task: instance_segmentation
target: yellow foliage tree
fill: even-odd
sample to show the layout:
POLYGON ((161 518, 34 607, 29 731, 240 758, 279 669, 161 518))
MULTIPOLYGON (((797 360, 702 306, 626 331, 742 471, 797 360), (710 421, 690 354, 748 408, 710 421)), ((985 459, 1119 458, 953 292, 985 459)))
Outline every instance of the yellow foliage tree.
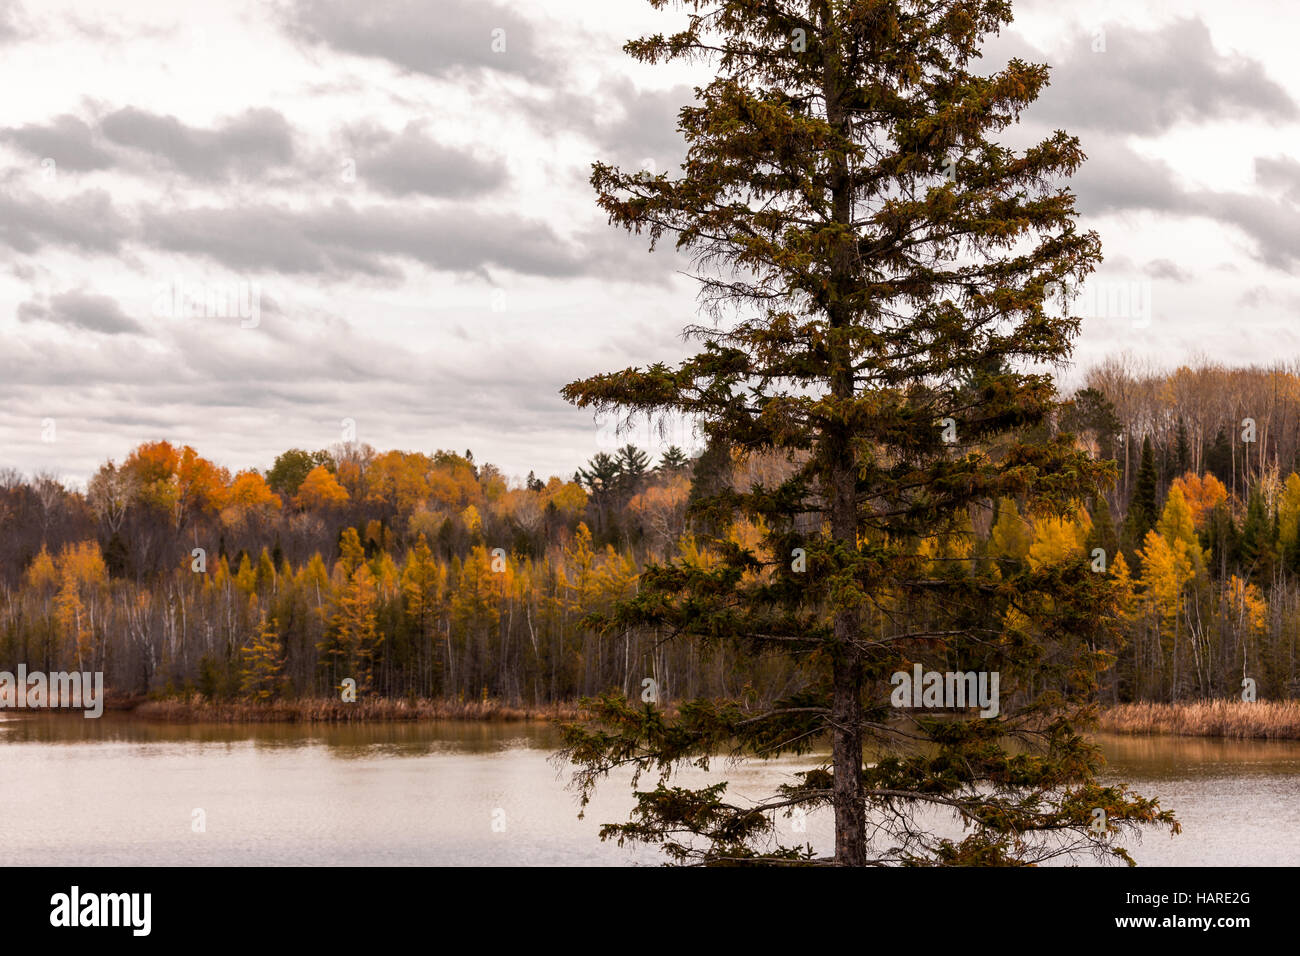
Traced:
POLYGON ((1294 549, 1300 529, 1300 476, 1293 472, 1286 479, 1282 493, 1279 497, 1278 506, 1279 542, 1286 552, 1294 549))
POLYGON ((257 576, 248 555, 244 553, 241 558, 235 577, 235 583, 237 588, 246 595, 252 595, 256 593, 257 587, 257 576))
POLYGON ((991 557, 1021 560, 1027 558, 1034 541, 1034 534, 1027 521, 1021 517, 1014 501, 1008 498, 1001 498, 998 507, 998 517, 991 531, 989 551, 991 557))
POLYGON ((303 481, 294 500, 295 505, 301 510, 328 510, 346 505, 351 496, 331 472, 323 466, 318 465, 309 472, 303 481))
POLYGON ((335 678, 339 680, 349 677, 355 679, 358 693, 372 690, 374 657, 384 638, 377 624, 378 593, 374 576, 366 564, 360 563, 339 596, 338 607, 325 640, 319 647, 324 657, 333 664, 335 678))
POLYGON ((588 496, 583 488, 575 482, 564 482, 553 476, 548 481, 542 493, 543 499, 548 505, 553 505, 561 517, 567 522, 580 516, 585 511, 588 496))
POLYGON ((93 540, 66 545, 60 552, 56 565, 59 587, 55 602, 55 618, 65 652, 74 655, 79 671, 92 661, 94 637, 95 609, 95 596, 107 581, 107 570, 98 546, 93 540))
POLYGON ((433 461, 425 454, 390 451, 376 457, 368 470, 368 500, 387 503, 401 514, 409 514, 418 503, 428 497, 431 491, 428 476, 433 467, 433 461))
POLYGON ((340 563, 346 576, 350 578, 364 559, 364 550, 356 528, 350 527, 344 529, 340 539, 340 563))
POLYGON ((446 568, 434 561, 425 535, 420 535, 414 547, 408 551, 401 576, 401 587, 405 609, 409 619, 422 637, 431 635, 433 621, 442 602, 446 586, 446 568))
POLYGON ((1185 554, 1191 562, 1194 572, 1199 576, 1205 569, 1205 555, 1196 536, 1192 513, 1179 487, 1172 487, 1157 524, 1156 529, 1174 551, 1185 554))
POLYGON ((1080 533, 1081 523, 1070 518, 1045 515, 1035 522, 1033 540, 1027 555, 1028 564, 1035 570, 1047 566, 1065 563, 1083 554, 1083 547, 1080 533))
POLYGON ((460 516, 462 521, 466 528, 472 536, 480 535, 482 531, 482 519, 478 508, 471 504, 464 509, 460 516))
POLYGON ((1228 613, 1238 626, 1254 635, 1262 634, 1267 627, 1268 605, 1258 587, 1245 581, 1236 575, 1231 575, 1225 590, 1225 597, 1228 613))
POLYGON ((1227 500, 1227 488, 1212 474, 1199 476, 1192 472, 1188 473, 1174 480, 1171 486, 1171 495, 1176 488, 1184 499, 1190 511, 1193 524, 1196 529, 1201 529, 1215 506, 1227 500))
POLYGON ((227 526, 237 526, 249 520, 265 520, 281 509, 281 499, 270 488, 262 476, 255 469, 238 473, 225 495, 225 506, 221 511, 221 519, 227 526))
POLYGON ((266 702, 278 696, 284 686, 283 667, 285 661, 282 642, 278 639, 276 622, 263 616, 252 643, 242 649, 241 694, 255 701, 266 702))
POLYGON ((1148 532, 1139 556, 1143 567, 1142 580, 1149 605, 1167 627, 1171 627, 1176 623, 1184 586, 1194 579, 1196 573, 1193 561, 1186 548, 1172 545, 1157 531, 1153 530, 1148 532))
POLYGON ((1129 622, 1135 618, 1137 611, 1136 587, 1126 560, 1122 552, 1116 554, 1109 571, 1115 580, 1115 597, 1118 610, 1122 619, 1129 622))
POLYGON ((26 587, 37 592, 43 592, 56 586, 59 580, 54 561, 43 542, 41 549, 25 572, 24 582, 26 587))

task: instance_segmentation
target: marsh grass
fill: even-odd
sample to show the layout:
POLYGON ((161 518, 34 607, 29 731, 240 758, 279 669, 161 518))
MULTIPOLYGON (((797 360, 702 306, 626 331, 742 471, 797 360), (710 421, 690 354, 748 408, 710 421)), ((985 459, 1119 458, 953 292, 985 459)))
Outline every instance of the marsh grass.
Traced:
POLYGON ((507 721, 559 719, 573 719, 579 712, 575 704, 561 704, 538 707, 517 706, 490 699, 463 702, 438 700, 376 699, 349 703, 330 699, 304 699, 262 703, 238 701, 213 701, 197 695, 187 698, 169 698, 143 701, 130 709, 134 716, 155 720, 177 722, 257 723, 275 722, 296 723, 342 723, 372 721, 457 720, 472 721, 507 721))
POLYGON ((1203 700, 1176 704, 1158 703, 1128 703, 1105 709, 1100 716, 1100 730, 1125 734, 1162 734, 1245 739, 1249 738, 1287 740, 1300 738, 1300 700, 1247 702, 1222 700, 1203 700))

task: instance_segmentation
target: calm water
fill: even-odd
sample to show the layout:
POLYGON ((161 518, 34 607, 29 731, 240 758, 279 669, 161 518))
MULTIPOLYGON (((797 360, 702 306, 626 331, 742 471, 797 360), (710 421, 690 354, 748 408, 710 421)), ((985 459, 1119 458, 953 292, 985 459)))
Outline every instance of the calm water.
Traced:
MULTIPOLYGON (((165 725, 109 715, 97 721, 57 714, 0 718, 0 841, 8 864, 85 865, 322 865, 355 864, 621 865, 660 862, 654 851, 623 849, 597 839, 599 823, 623 820, 631 803, 627 776, 606 781, 581 821, 566 771, 549 760, 555 732, 546 725, 435 723, 346 727, 165 725), (205 832, 192 828, 196 808, 204 811, 205 832)), ((1113 774, 1177 811, 1185 829, 1176 839, 1153 831, 1129 849, 1141 865, 1300 865, 1300 744, 1165 738, 1102 737, 1113 774)), ((809 763, 793 759, 758 764, 714 765, 713 773, 691 772, 684 780, 728 779, 730 798, 759 797, 809 763)), ((806 832, 783 842, 810 842, 823 853, 833 845, 828 813, 810 815, 806 832)))

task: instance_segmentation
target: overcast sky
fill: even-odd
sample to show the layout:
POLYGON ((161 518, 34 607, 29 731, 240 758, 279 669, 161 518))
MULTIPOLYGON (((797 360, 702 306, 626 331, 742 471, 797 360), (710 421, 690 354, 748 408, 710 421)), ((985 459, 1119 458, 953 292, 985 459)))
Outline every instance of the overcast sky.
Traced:
MULTIPOLYGON (((669 170, 682 153, 674 116, 702 74, 636 65, 620 51, 625 39, 678 22, 642 0, 295 0, 237 3, 0 1, 0 466, 52 471, 74 484, 147 439, 189 443, 227 468, 268 467, 281 449, 335 444, 351 419, 357 439, 379 448, 470 450, 511 474, 565 474, 617 439, 557 396, 561 385, 594 373, 685 355, 680 329, 695 318, 695 289, 673 258, 605 225, 586 180, 593 159, 669 170), (214 297, 212 315, 176 314, 194 291, 214 297)), ((1052 64, 1053 85, 1024 118, 1025 142, 1060 127, 1079 135, 1090 160, 1075 180, 1085 226, 1099 230, 1106 255, 1075 357, 1082 366, 1123 350, 1172 365, 1204 355, 1235 364, 1298 358, 1294 318, 1300 310, 1300 65, 1285 2, 1039 2, 1019 2, 1016 24, 989 45, 988 67, 1013 54, 1052 64), (1101 315, 1131 290, 1130 313, 1101 315)))

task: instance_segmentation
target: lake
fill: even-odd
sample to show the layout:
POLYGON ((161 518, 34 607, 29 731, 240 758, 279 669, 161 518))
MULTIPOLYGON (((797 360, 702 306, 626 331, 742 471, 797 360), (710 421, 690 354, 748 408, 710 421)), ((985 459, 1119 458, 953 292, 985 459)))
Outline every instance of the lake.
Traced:
MULTIPOLYGON (((659 863, 654 850, 621 848, 597 838, 600 823, 624 820, 631 801, 627 775, 605 781, 580 821, 575 794, 565 788, 569 773, 550 760, 556 732, 546 724, 445 722, 338 725, 181 725, 146 722, 111 713, 96 721, 58 713, 0 717, 0 842, 9 865, 624 865, 659 863)), ((1143 842, 1126 844, 1140 865, 1300 865, 1300 743, 1099 736, 1111 765, 1107 779, 1123 779, 1178 813, 1185 831, 1178 837, 1150 830, 1143 842)), ((692 770, 683 779, 690 784, 727 778, 729 798, 757 798, 811 764, 808 757, 760 763, 715 763, 710 774, 692 770)), ((833 846, 830 813, 821 810, 807 819, 806 832, 791 834, 792 822, 782 819, 785 843, 810 842, 821 853, 833 846)))

